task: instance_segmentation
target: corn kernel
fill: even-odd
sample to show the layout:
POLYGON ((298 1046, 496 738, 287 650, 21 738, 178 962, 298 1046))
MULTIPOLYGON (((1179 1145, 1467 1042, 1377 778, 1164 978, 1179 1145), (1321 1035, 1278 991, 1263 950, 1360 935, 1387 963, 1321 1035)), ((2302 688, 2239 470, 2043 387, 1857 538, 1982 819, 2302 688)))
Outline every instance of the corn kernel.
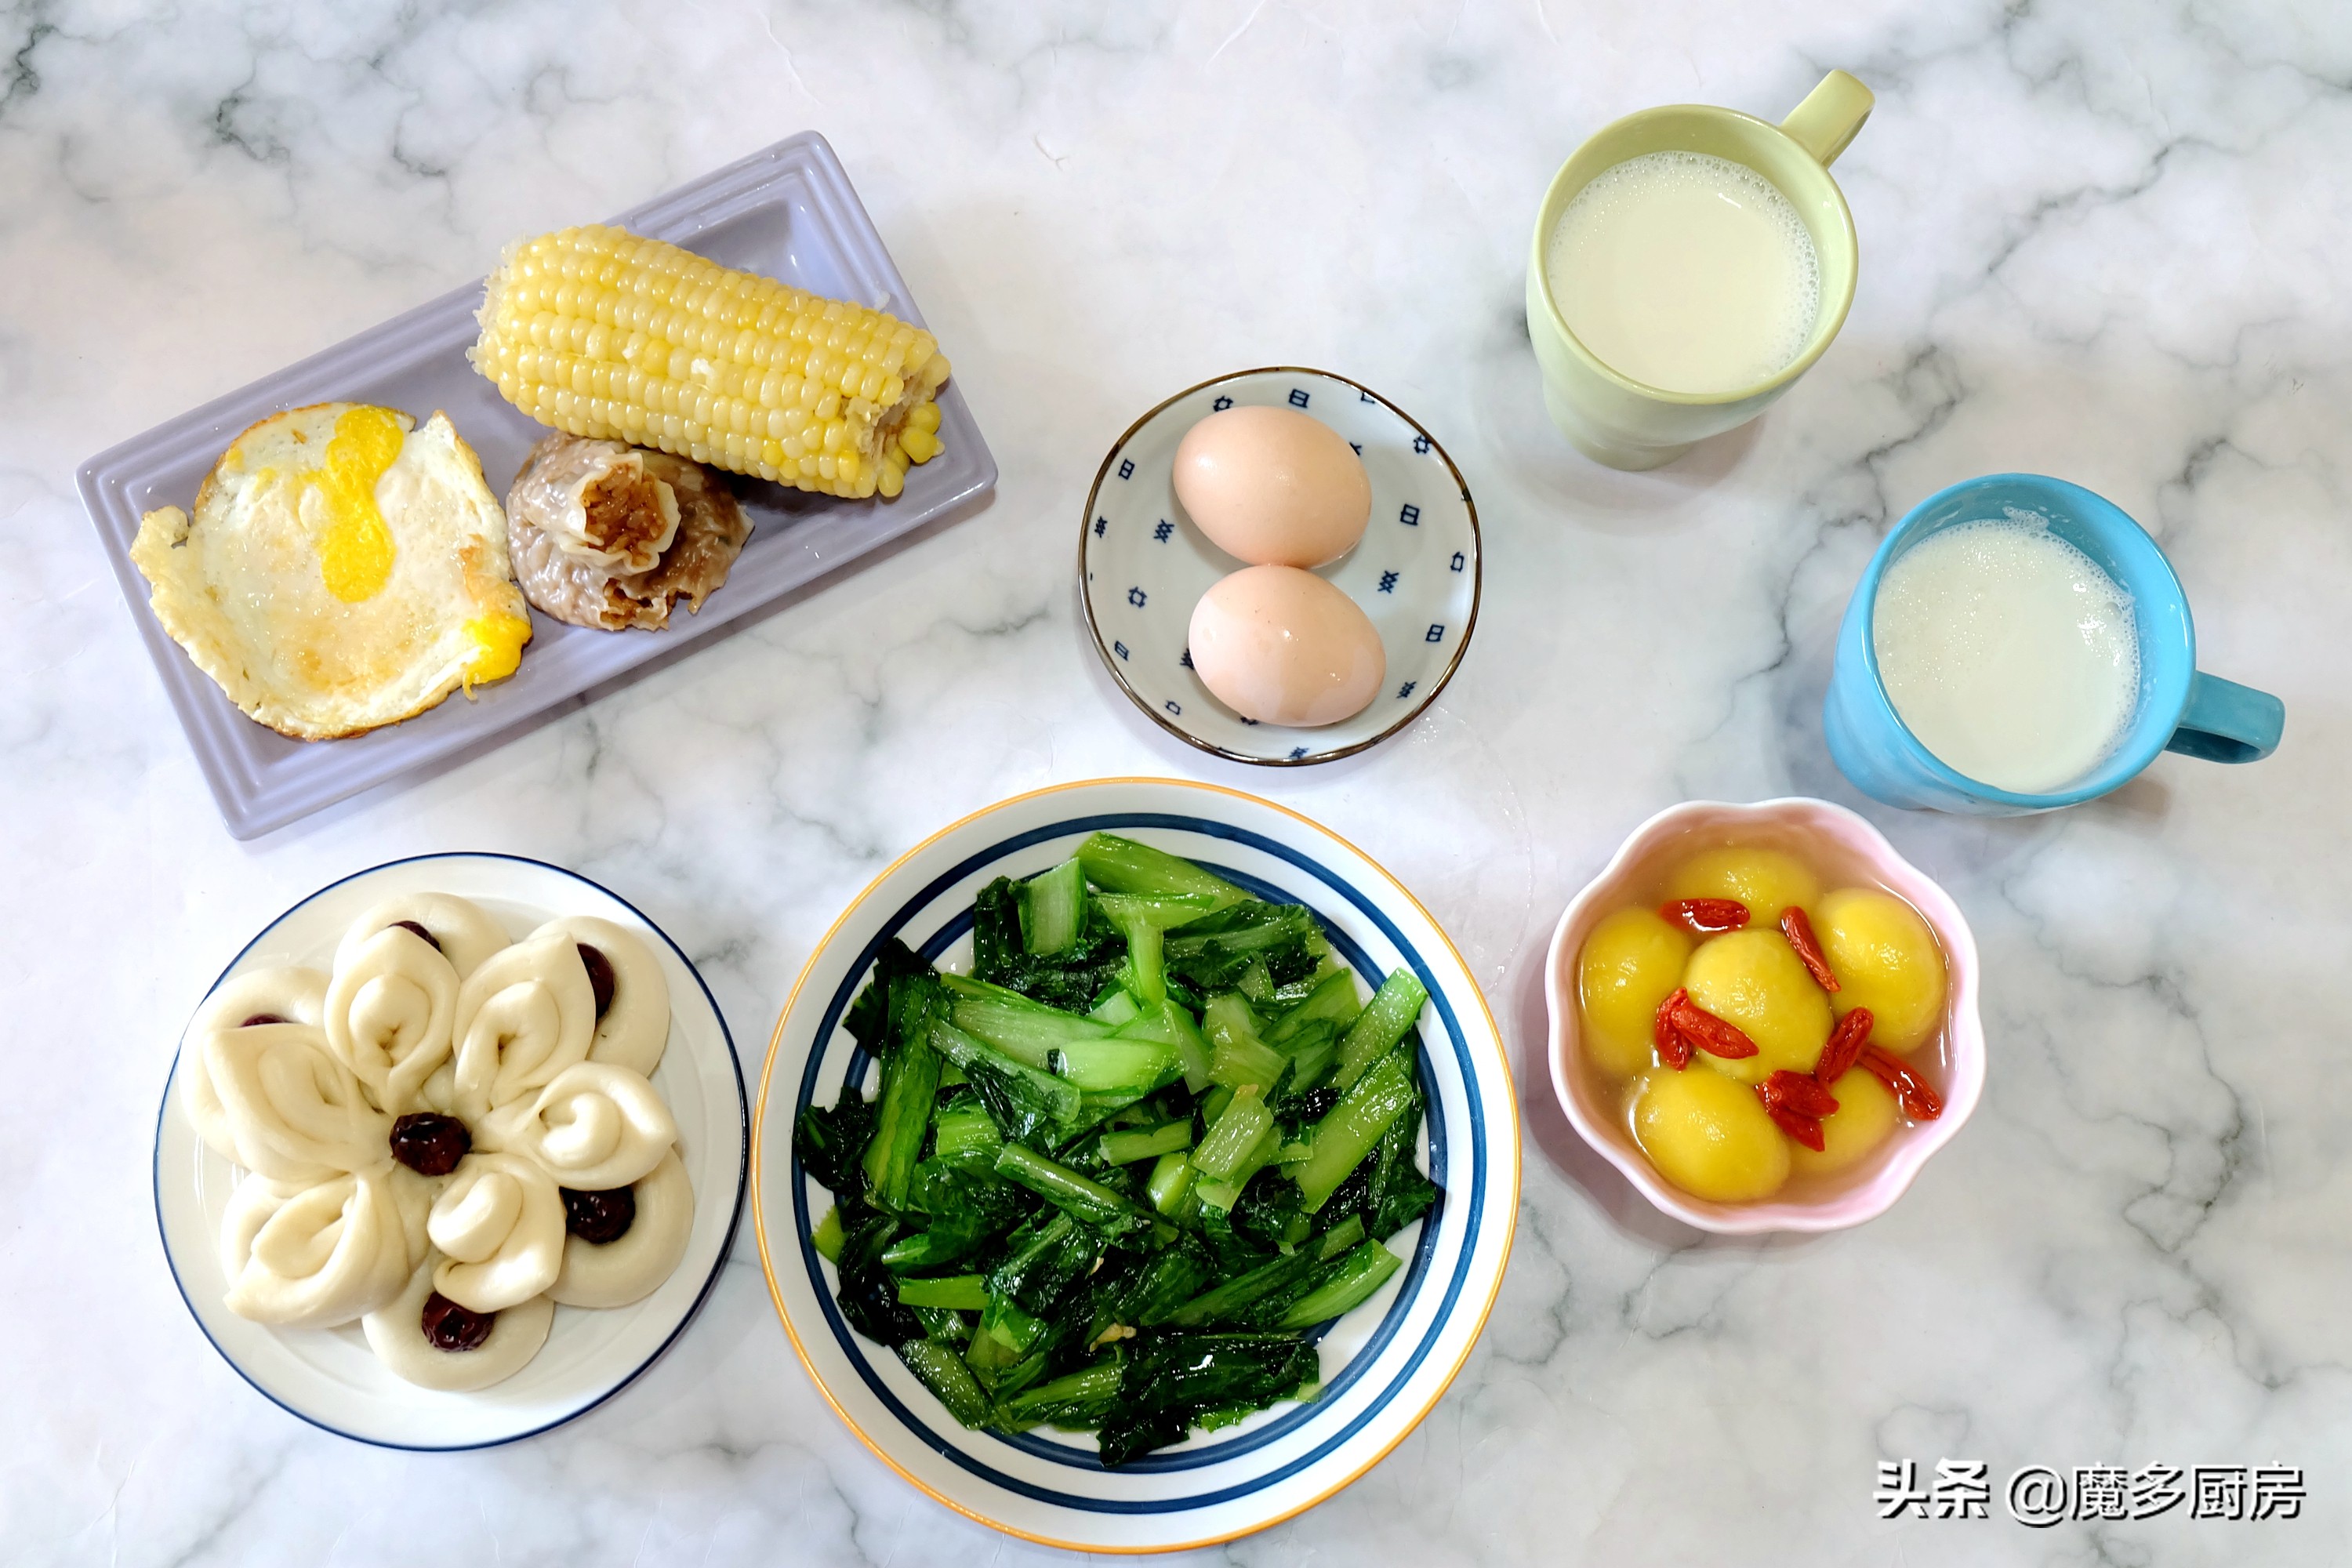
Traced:
POLYGON ((732 271, 660 242, 597 226, 554 232, 512 246, 486 289, 473 362, 520 410, 579 436, 628 440, 813 489, 850 497, 900 494, 906 468, 939 451, 936 392, 950 373, 930 333, 854 302, 826 300, 755 275, 732 271))

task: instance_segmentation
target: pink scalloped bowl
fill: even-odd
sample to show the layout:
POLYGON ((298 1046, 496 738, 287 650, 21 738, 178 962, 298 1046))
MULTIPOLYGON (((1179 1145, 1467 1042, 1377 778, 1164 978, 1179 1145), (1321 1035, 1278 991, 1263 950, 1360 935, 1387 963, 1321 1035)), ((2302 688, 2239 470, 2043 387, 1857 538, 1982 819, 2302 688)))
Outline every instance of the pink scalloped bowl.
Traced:
POLYGON ((1977 1106, 1984 1084, 1985 1046, 1979 1004, 1979 960, 1972 933, 1956 904, 1937 884, 1901 858, 1875 827, 1849 809, 1821 800, 1795 796, 1747 805, 1692 801, 1664 810, 1635 829, 1602 872, 1569 904, 1551 942, 1546 974, 1551 1075, 1557 1097, 1575 1130, 1662 1212, 1712 1232, 1827 1231, 1859 1225, 1882 1214, 1903 1194, 1929 1157, 1951 1140, 1977 1106), (1868 1159, 1813 1186, 1803 1198, 1727 1205, 1696 1198, 1664 1182, 1634 1142, 1628 1124, 1583 1068, 1576 967, 1587 933, 1602 916, 1638 900, 1635 892, 1683 853, 1727 842, 1765 842, 1801 851, 1805 842, 1867 868, 1871 878, 1908 902, 1927 920, 1941 946, 1949 970, 1939 1079, 1946 1110, 1935 1121, 1904 1126, 1868 1159))

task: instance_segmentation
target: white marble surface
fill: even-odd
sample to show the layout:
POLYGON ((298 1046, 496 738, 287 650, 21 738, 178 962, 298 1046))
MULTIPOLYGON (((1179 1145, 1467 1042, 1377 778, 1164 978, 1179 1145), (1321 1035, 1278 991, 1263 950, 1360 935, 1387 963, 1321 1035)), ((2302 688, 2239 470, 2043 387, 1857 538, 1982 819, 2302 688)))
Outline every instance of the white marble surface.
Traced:
POLYGON ((503 848, 579 868, 644 905, 691 948, 754 1058, 810 943, 886 858, 955 816, 1033 784, 1129 770, 1216 777, 1307 810, 1384 858, 1451 925, 1522 1054, 1541 1036, 1535 961, 1557 911, 1637 820, 1676 798, 1808 792, 1854 800, 1822 751, 1817 710, 1835 616, 1888 521, 1944 482, 1991 468, 2049 470, 2106 492, 2158 534, 2189 584, 2210 668, 2284 696, 2286 744, 2252 769, 2168 759, 2112 800, 2053 818, 1986 824, 1866 808, 1968 910, 1984 952, 1991 1068, 1984 1108, 1892 1215, 1853 1234, 1765 1246, 1675 1233, 1579 1150, 1546 1095, 1533 1094, 1519 1249, 1480 1352, 1421 1430, 1347 1494, 1216 1556, 1240 1563, 2325 1563, 2352 1551, 2352 1376, 2340 1343, 2352 1277, 2341 977, 2347 970, 2347 414, 2352 411, 2352 12, 2323 1, 1719 6, 1698 4, 1063 4, 139 6, 123 0, 17 0, 0 14, 0 730, 6 1092, 0 1104, 0 1558, 33 1564, 1021 1563, 1053 1556, 950 1515, 885 1470, 827 1412, 789 1351, 745 1242, 693 1332, 640 1384, 567 1430, 493 1453, 424 1458, 315 1433, 254 1395, 199 1337, 162 1265, 147 1185, 153 1113, 176 1029, 205 984, 254 929, 319 883, 397 854, 503 848), (993 507, 758 626, 471 764, 241 846, 221 829, 70 488, 74 465, 103 447, 480 272, 509 235, 617 209, 804 126, 831 137, 950 354, 1004 473, 993 507), (1076 619, 1071 529, 1100 452, 1139 409, 1208 374, 1280 360, 1328 366, 1378 386, 1440 434, 1470 478, 1486 529, 1487 600, 1463 672, 1423 724, 1365 759, 1300 775, 1212 769, 1124 710, 1076 619), (1552 166, 1599 123, 1651 102, 1705 100, 1777 115, 1833 65, 1878 90, 1878 114, 1837 167, 1864 237, 1862 288, 1842 342, 1763 423, 1651 477, 1613 477, 1574 458, 1543 423, 1518 311, 1528 223, 1552 166), (1874 1462, 2300 1464, 2312 1491, 2299 1521, 2245 1523, 1879 1522, 1874 1462))

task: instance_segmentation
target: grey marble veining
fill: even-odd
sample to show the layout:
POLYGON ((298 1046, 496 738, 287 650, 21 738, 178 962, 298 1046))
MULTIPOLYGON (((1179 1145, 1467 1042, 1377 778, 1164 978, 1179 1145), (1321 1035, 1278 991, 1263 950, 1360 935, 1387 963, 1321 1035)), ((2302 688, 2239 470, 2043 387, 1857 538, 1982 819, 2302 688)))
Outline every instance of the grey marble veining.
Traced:
POLYGON ((747 1239, 692 1333, 627 1394, 558 1434, 476 1456, 405 1457, 319 1435, 252 1394, 195 1331, 162 1263, 147 1188, 152 1118, 174 1036, 201 989, 252 931, 322 881, 402 853, 495 847, 570 864, 635 900, 690 948, 754 1065, 797 967, 842 905, 894 854, 954 816, 1034 784, 1117 772, 1170 772, 1255 788, 1327 822, 1395 869, 1455 934, 1520 1057, 1529 1136, 1517 1252, 1480 1351, 1419 1432, 1349 1491, 1202 1562, 2318 1564, 2352 1552, 2352 1373, 2341 1342, 2352 1283, 2347 790, 2352 381, 2352 11, 2316 1, 1729 7, 1690 3, 826 5, 186 5, 16 0, 0 21, 0 732, 7 1094, 0 1096, 0 1558, 39 1564, 1014 1563, 1052 1557, 940 1509, 874 1460, 823 1405, 780 1331, 747 1239), (468 764, 241 846, 221 830, 70 488, 84 456, 480 272, 509 237, 615 210, 803 126, 831 138, 949 353, 1004 474, 995 503, 718 646, 468 764), (1641 817, 1677 798, 1798 792, 1856 803, 1963 905, 1983 949, 1990 1074, 1978 1117, 1888 1216, 1811 1240, 1712 1240, 1664 1222, 1574 1140, 1543 1083, 1539 952, 1559 910, 1641 817), (1490 568, 1475 647, 1428 718, 1373 754, 1302 774, 1219 767, 1160 735, 1095 669, 1071 583, 1077 507, 1106 445, 1167 392, 1243 364, 1319 364, 1378 386, 1443 439, 1476 493, 1490 568), (2252 769, 2168 759, 2110 800, 2053 817, 1985 824, 1858 803, 1822 750, 1818 707, 1843 597, 1887 524, 1943 483, 2004 468, 2054 472, 2110 495, 2160 538, 2190 590, 2205 666, 2285 698, 2286 744, 2252 769), (1698 100, 1778 116, 1833 65, 1878 91, 1876 116, 1836 167, 1862 234, 1862 285, 1841 342, 1761 423, 1649 476, 1595 469, 1544 423, 1518 307, 1529 222, 1549 172, 1590 130, 1639 106, 1698 100), (1876 1463, 2026 1465, 2299 1464, 2311 1493, 2296 1521, 2142 1522, 1879 1521, 1876 1463))

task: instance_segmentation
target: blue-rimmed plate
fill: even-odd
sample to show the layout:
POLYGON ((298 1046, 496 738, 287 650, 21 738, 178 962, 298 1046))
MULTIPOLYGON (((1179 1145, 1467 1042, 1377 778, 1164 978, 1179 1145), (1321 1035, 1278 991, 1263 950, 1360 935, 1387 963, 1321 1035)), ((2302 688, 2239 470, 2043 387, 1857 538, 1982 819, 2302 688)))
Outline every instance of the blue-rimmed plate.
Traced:
POLYGON ((1008 800, 942 830, 900 858, 849 907, 811 957, 777 1025, 760 1092, 752 1164, 753 1220, 770 1287, 800 1356, 835 1410, 884 1460, 934 1498, 978 1521, 1034 1542, 1089 1551, 1156 1551, 1212 1543, 1261 1529, 1313 1505, 1359 1477, 1407 1435, 1437 1400, 1474 1345, 1498 1289, 1515 1224, 1518 1179, 1517 1114, 1502 1044, 1476 984, 1438 925, 1396 880, 1353 847, 1295 813, 1237 791, 1174 780, 1114 779, 1058 786, 1008 800), (1404 964, 1428 987, 1422 1070, 1430 1107, 1423 1160, 1445 1194, 1425 1220, 1390 1239, 1408 1261, 1381 1292, 1335 1324, 1320 1342, 1324 1383, 1317 1400, 1286 1405, 1112 1471, 1101 1465, 1091 1436, 1039 1431, 1018 1436, 964 1430, 887 1349, 857 1337, 838 1312, 831 1268, 814 1249, 810 1234, 833 1200, 793 1159, 791 1131, 801 1109, 832 1101, 844 1079, 869 1066, 840 1022, 882 942, 894 936, 954 969, 968 964, 973 894, 996 876, 1026 877, 1065 859, 1088 833, 1115 831, 1193 859, 1263 896, 1304 903, 1317 913, 1339 953, 1367 979, 1404 964))
POLYGON ((215 984, 255 969, 299 964, 327 971, 343 931, 372 905, 400 893, 445 892, 474 900, 519 938, 550 919, 576 915, 600 917, 640 932, 663 964, 673 1006, 670 1045, 651 1079, 672 1110, 697 1206, 688 1248, 668 1280, 640 1302, 613 1310, 558 1307, 546 1346, 517 1374, 486 1390, 462 1394, 426 1390, 397 1378, 374 1357, 356 1323, 331 1330, 292 1331, 254 1323, 227 1310, 217 1237, 237 1168, 201 1142, 171 1080, 166 1083, 153 1162, 155 1201, 167 1262, 198 1325, 234 1368, 262 1394, 300 1418, 341 1436, 386 1447, 430 1450, 474 1448, 529 1436, 580 1415, 637 1377, 682 1332, 715 1282, 740 1219, 749 1147, 748 1105, 737 1055, 716 1004, 683 951, 633 905, 580 875, 536 860, 495 854, 451 852, 394 861, 334 882, 297 904, 254 938, 215 984))
POLYGON ((1475 505, 1459 471, 1425 427, 1373 391, 1344 377, 1297 366, 1235 372, 1177 394, 1136 421, 1105 458, 1088 498, 1080 542, 1081 586, 1088 624, 1108 669, 1139 709, 1163 728, 1200 749, 1234 760, 1275 766, 1313 764, 1358 752, 1398 731, 1433 701, 1454 674, 1474 629, 1481 591, 1480 540, 1475 505), (1186 431, 1207 415, 1234 405, 1286 405, 1310 414, 1350 441, 1364 463, 1374 498, 1367 531, 1356 550, 1318 572, 1364 608, 1381 639, 1388 667, 1382 690, 1362 712, 1334 725, 1297 730, 1244 720, 1212 696, 1191 665, 1188 644, 1191 617, 1202 595, 1221 578, 1246 564, 1211 543, 1177 501, 1172 484, 1173 457, 1186 431))

